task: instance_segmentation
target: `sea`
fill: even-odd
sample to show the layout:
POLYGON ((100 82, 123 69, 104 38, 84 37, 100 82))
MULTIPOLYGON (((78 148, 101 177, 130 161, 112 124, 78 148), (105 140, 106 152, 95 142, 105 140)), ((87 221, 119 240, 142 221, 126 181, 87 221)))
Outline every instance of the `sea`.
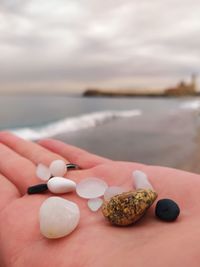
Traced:
POLYGON ((0 95, 0 130, 8 130, 25 139, 36 141, 40 139, 49 137, 58 139, 70 144, 80 147, 93 153, 119 161, 141 162, 146 164, 167 166, 200 173, 198 165, 197 158, 200 148, 199 134, 200 118, 200 97, 194 97, 181 98, 137 97, 133 98, 127 97, 122 98, 104 97, 85 97, 77 95, 0 95))

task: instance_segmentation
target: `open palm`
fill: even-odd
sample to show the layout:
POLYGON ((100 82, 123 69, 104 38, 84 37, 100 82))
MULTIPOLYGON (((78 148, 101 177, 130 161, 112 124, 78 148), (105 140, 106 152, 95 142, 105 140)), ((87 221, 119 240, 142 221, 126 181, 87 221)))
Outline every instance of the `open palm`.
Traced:
POLYGON ((105 159, 55 140, 43 140, 38 144, 26 141, 3 131, 0 136, 0 267, 114 267, 155 266, 169 267, 190 266, 195 267, 200 265, 200 229, 199 225, 200 219, 200 177, 194 174, 167 168, 151 166, 127 162, 118 162, 105 159), (36 164, 41 163, 48 165, 54 160, 60 158, 79 165, 82 170, 70 171, 65 175, 77 182, 84 178, 94 176, 103 178, 109 185, 119 185, 128 190, 132 189, 131 175, 132 171, 137 169, 145 171, 158 194, 158 198, 170 198, 176 201, 181 209, 181 215, 175 223, 167 223, 157 220, 154 215, 154 205, 141 221, 130 227, 113 227, 103 217, 101 212, 93 213, 88 209, 86 201, 80 198, 74 193, 61 195, 65 198, 75 202, 80 206, 81 218, 78 228, 68 236, 57 240, 49 240, 40 235, 38 214, 42 202, 51 195, 49 193, 38 195, 26 195, 28 186, 40 183, 35 174, 36 164))

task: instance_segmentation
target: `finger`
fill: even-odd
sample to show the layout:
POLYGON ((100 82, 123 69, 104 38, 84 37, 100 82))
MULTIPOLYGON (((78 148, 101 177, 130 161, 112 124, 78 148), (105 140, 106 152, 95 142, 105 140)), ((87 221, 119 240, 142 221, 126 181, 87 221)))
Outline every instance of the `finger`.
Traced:
POLYGON ((111 162, 111 160, 95 155, 76 147, 72 146, 60 141, 51 139, 45 139, 40 141, 39 140, 39 144, 53 152, 58 154, 67 159, 69 162, 77 164, 79 166, 84 169, 91 168, 99 164, 102 164, 107 162, 111 162))
POLYGON ((12 184, 7 178, 0 174, 0 212, 10 203, 14 200, 20 197, 20 193, 14 184, 12 184))
POLYGON ((26 192, 28 186, 38 183, 39 180, 37 178, 35 174, 35 166, 32 162, 16 153, 16 152, 12 150, 8 147, 1 143, 0 144, 0 173, 1 173, 13 183, 19 190, 22 195, 26 192))
POLYGON ((36 164, 42 163, 48 166, 49 166, 52 161, 57 159, 61 159, 66 161, 66 163, 68 163, 66 160, 59 155, 56 154, 33 142, 25 140, 21 138, 16 136, 9 132, 0 132, 0 142, 4 144, 25 158, 29 159, 31 161, 35 164, 38 165, 36 164))

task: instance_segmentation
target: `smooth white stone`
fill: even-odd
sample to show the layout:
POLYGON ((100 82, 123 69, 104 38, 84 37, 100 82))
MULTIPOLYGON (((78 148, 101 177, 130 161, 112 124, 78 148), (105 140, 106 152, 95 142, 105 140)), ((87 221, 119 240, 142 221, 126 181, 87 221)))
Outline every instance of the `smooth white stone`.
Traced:
POLYGON ((60 194, 69 192, 74 191, 76 187, 76 183, 73 181, 69 179, 61 177, 54 177, 50 179, 49 179, 47 183, 47 186, 50 192, 57 194, 60 194))
POLYGON ((112 187, 108 187, 106 190, 104 194, 104 199, 105 201, 109 201, 111 197, 112 198, 114 196, 122 193, 125 192, 125 189, 121 188, 123 187, 115 186, 110 186, 112 187))
POLYGON ((37 177, 44 181, 46 181, 51 177, 51 173, 48 167, 43 164, 38 164, 37 168, 36 169, 36 173, 37 177))
POLYGON ((53 176, 57 176, 61 177, 64 176, 67 171, 66 163, 62 160, 54 160, 50 165, 50 167, 49 168, 52 175, 53 176))
POLYGON ((100 198, 96 198, 92 199, 89 199, 88 202, 88 206, 90 210, 94 212, 98 211, 101 206, 102 206, 103 202, 104 201, 100 198))
POLYGON ((104 180, 94 177, 90 177, 92 178, 87 178, 81 181, 76 187, 76 191, 79 196, 83 198, 89 199, 101 197, 104 193, 108 186, 104 180))
POLYGON ((40 230, 41 232, 45 237, 53 239, 63 237, 71 233, 77 226, 79 222, 80 218, 80 211, 78 205, 75 203, 59 197, 50 197, 44 201, 40 208, 39 216, 40 224, 40 230))
POLYGON ((154 190, 145 173, 139 170, 135 170, 134 172, 133 170, 133 180, 135 188, 137 189, 141 188, 142 189, 149 189, 154 190))

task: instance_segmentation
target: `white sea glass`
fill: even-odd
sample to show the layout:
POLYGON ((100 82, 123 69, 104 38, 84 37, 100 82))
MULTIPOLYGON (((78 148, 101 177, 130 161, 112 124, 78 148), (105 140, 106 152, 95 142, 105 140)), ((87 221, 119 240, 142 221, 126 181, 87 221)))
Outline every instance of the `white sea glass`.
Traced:
POLYGON ((91 211, 95 212, 99 210, 103 203, 103 200, 100 198, 92 198, 94 199, 89 199, 88 202, 88 206, 91 211))
POLYGON ((67 200, 63 198, 57 197, 50 197, 44 201, 40 208, 39 216, 40 224, 40 230, 43 236, 44 236, 51 239, 60 238, 65 236, 71 233, 77 226, 79 222, 80 218, 80 212, 79 208, 76 203, 67 200))
POLYGON ((101 197, 104 193, 108 186, 106 182, 103 180, 99 178, 94 177, 90 177, 83 180, 81 180, 81 182, 77 184, 76 189, 77 194, 81 197, 84 198, 89 199, 101 197))
POLYGON ((132 172, 134 186, 136 189, 149 189, 154 190, 145 173, 139 170, 136 170, 132 172))
POLYGON ((50 165, 50 167, 49 168, 52 175, 52 176, 56 176, 60 177, 64 176, 67 171, 66 163, 62 160, 54 160, 50 165))
POLYGON ((36 173, 37 177, 44 181, 46 181, 51 177, 51 173, 48 167, 43 164, 38 164, 37 168, 36 169, 36 173))
POLYGON ((73 181, 69 179, 61 177, 54 177, 47 181, 47 186, 50 192, 57 194, 61 194, 74 191, 76 187, 76 183, 73 181))
POLYGON ((108 201, 114 196, 122 193, 125 192, 125 189, 121 188, 123 187, 115 186, 110 186, 112 187, 108 187, 105 192, 104 195, 104 200, 107 201, 108 201))

